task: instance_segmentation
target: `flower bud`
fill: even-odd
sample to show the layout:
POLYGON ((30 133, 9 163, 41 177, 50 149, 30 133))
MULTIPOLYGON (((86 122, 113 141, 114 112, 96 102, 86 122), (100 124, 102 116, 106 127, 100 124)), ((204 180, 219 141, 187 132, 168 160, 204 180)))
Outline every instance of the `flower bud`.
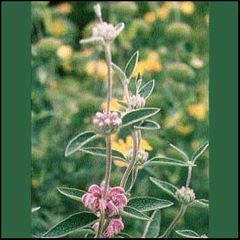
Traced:
POLYGON ((136 95, 134 95, 130 96, 129 100, 132 107, 133 108, 140 108, 145 106, 145 99, 138 94, 136 95))
POLYGON ((96 15, 100 20, 102 17, 101 8, 100 4, 96 4, 94 7, 94 10, 96 15))
POLYGON ((96 129, 100 134, 104 134, 104 135, 113 133, 117 131, 122 123, 122 121, 118 113, 116 112, 109 112, 109 114, 105 112, 97 112, 93 120, 94 125, 96 129))
POLYGON ((178 200, 182 203, 186 205, 190 204, 191 203, 195 200, 195 194, 193 190, 188 187, 184 187, 184 185, 182 188, 177 190, 175 194, 178 200))
MULTIPOLYGON (((149 156, 148 152, 144 151, 146 150, 140 149, 137 153, 136 158, 138 166, 139 165, 141 165, 145 163, 148 159, 148 154, 149 156)), ((127 159, 129 162, 132 158, 133 154, 133 150, 131 149, 130 149, 127 155, 127 159)))

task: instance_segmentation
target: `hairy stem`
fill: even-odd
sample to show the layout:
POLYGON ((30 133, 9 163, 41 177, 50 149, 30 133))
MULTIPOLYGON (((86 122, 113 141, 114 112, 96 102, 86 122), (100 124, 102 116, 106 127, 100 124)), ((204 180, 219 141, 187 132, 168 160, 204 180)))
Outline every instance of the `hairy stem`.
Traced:
MULTIPOLYGON (((106 166, 104 182, 103 199, 106 200, 107 195, 107 191, 109 188, 110 179, 111 175, 112 161, 112 148, 111 135, 106 135, 105 142, 106 140, 106 166)), ((111 64, 112 60, 111 53, 111 45, 106 43, 105 48, 105 55, 108 72, 107 87, 107 108, 106 110, 108 115, 110 112, 110 105, 112 97, 112 71, 111 64)), ((102 234, 104 229, 105 214, 101 213, 99 221, 99 227, 96 236, 97 238, 101 237, 102 234)))
POLYGON ((134 167, 136 160, 137 153, 138 149, 138 139, 137 132, 138 131, 134 130, 132 135, 133 139, 133 154, 130 162, 126 170, 123 175, 120 185, 121 187, 125 188, 128 178, 130 174, 134 167))
POLYGON ((191 181, 192 173, 192 166, 189 166, 188 169, 188 176, 186 182, 186 187, 189 187, 191 181))
POLYGON ((167 229, 165 232, 160 238, 167 238, 171 232, 175 227, 180 219, 184 216, 185 212, 186 212, 187 206, 182 204, 178 213, 167 229))

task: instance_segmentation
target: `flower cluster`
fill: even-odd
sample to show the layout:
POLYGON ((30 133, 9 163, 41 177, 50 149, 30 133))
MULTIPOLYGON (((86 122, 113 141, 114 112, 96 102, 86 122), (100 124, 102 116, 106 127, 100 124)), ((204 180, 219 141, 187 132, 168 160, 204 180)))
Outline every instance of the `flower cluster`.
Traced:
POLYGON ((104 112, 97 112, 93 120, 94 125, 97 131, 102 134, 108 134, 116 132, 122 123, 122 121, 118 113, 116 112, 108 112, 110 113, 104 112))
POLYGON ((182 203, 187 205, 191 203, 195 200, 195 194, 193 190, 188 187, 184 187, 184 185, 182 188, 177 190, 175 194, 178 200, 182 203))
MULTIPOLYGON (((136 156, 137 164, 141 164, 140 165, 145 163, 148 159, 149 153, 142 149, 139 149, 136 156)), ((133 151, 134 150, 130 149, 127 155, 127 159, 130 161, 132 159, 133 155, 133 151)))
POLYGON ((100 22, 102 23, 98 23, 94 28, 93 26, 92 35, 94 37, 98 37, 103 38, 106 42, 111 41, 116 37, 116 30, 114 26, 113 25, 106 22, 100 22))
MULTIPOLYGON (((112 218, 103 233, 103 237, 110 238, 112 238, 113 237, 124 229, 124 225, 121 218, 112 218)), ((99 222, 96 222, 93 227, 96 233, 98 230, 99 226, 99 222)))
POLYGON ((96 212, 104 213, 111 217, 112 216, 117 215, 127 204, 127 199, 125 195, 125 191, 123 188, 119 187, 115 187, 109 188, 106 194, 106 195, 105 199, 103 195, 104 192, 103 185, 99 186, 95 184, 91 186, 90 186, 87 193, 82 196, 82 201, 85 206, 96 212))
POLYGON ((131 98, 129 100, 132 108, 140 108, 145 106, 145 99, 138 94, 137 95, 133 95, 129 97, 131 98))

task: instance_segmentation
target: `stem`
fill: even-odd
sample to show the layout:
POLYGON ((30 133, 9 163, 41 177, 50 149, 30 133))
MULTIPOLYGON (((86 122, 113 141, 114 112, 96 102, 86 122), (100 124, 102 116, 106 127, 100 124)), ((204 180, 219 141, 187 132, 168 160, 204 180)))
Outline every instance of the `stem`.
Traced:
POLYGON ((167 238, 171 232, 175 227, 180 219, 184 216, 185 213, 187 208, 186 206, 182 204, 180 209, 177 215, 169 226, 165 232, 160 238, 167 238))
POLYGON ((146 233, 147 235, 151 222, 152 224, 153 219, 152 218, 155 212, 154 212, 151 217, 147 222, 146 227, 145 225, 144 231, 141 237, 142 238, 146 238, 146 233))
POLYGON ((108 71, 107 88, 107 112, 109 115, 110 109, 110 105, 112 98, 112 71, 111 64, 112 60, 111 51, 111 45, 109 44, 105 44, 105 55, 108 71))
POLYGON ((138 148, 137 150, 138 140, 137 132, 138 131, 134 130, 132 136, 133 134, 133 155, 129 164, 126 170, 127 171, 125 171, 120 184, 121 187, 125 188, 125 186, 127 182, 129 176, 131 172, 132 171, 136 161, 136 159, 138 148))
POLYGON ((189 166, 188 171, 188 175, 186 183, 186 187, 189 187, 192 175, 192 166, 189 166))
MULTIPOLYGON (((111 175, 112 161, 112 148, 111 135, 106 135, 105 142, 106 140, 106 156, 107 154, 106 161, 106 167, 104 183, 103 195, 103 199, 106 200, 107 194, 107 192, 109 188, 110 179, 111 175)), ((112 60, 111 53, 111 45, 109 44, 105 44, 105 55, 108 72, 107 87, 107 114, 111 113, 110 112, 110 105, 112 97, 112 71, 111 64, 112 60)), ((101 213, 99 221, 99 227, 96 236, 98 239, 102 235, 104 228, 105 214, 101 213)))
POLYGON ((130 193, 136 181, 138 173, 138 169, 136 167, 136 169, 132 171, 132 179, 131 184, 127 191, 127 193, 130 193))

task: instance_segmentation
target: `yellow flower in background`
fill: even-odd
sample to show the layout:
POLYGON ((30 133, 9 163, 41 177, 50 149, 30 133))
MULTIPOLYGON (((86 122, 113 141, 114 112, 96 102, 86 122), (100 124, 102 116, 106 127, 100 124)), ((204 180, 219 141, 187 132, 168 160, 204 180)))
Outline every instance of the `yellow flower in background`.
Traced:
POLYGON ((106 62, 99 60, 101 61, 91 61, 87 63, 86 68, 86 72, 90 75, 95 76, 101 79, 101 80, 105 80, 107 77, 107 67, 105 63, 106 62))
POLYGON ((207 115, 208 111, 208 107, 206 103, 196 103, 198 104, 194 104, 188 107, 187 112, 188 110, 189 115, 195 118, 200 121, 205 119, 207 115))
POLYGON ((159 59, 159 55, 155 52, 151 51, 148 54, 147 58, 146 60, 142 60, 138 62, 137 66, 134 72, 134 75, 137 76, 139 72, 142 76, 144 73, 145 72, 158 72, 162 71, 163 67, 159 59))
MULTIPOLYGON (((119 111, 122 107, 118 102, 118 100, 116 99, 112 99, 112 101, 110 103, 110 110, 115 111, 119 111)), ((103 102, 105 103, 102 103, 101 107, 105 112, 107 107, 107 102, 103 102)))
POLYGON ((186 135, 192 132, 194 128, 193 127, 192 125, 184 125, 180 124, 176 126, 178 127, 176 128, 178 132, 184 135, 186 135))
POLYGON ((152 24, 156 19, 155 13, 153 12, 148 12, 144 15, 144 19, 147 23, 152 24))
POLYGON ((67 31, 66 24, 60 19, 56 19, 58 20, 53 20, 52 25, 51 23, 50 31, 53 36, 61 36, 65 35, 67 31))
POLYGON ((84 57, 88 57, 92 55, 93 51, 91 48, 86 48, 81 51, 81 56, 84 57))
POLYGON ((195 152, 201 145, 201 142, 198 140, 194 140, 191 142, 191 146, 195 152))
POLYGON ((171 115, 170 116, 166 118, 165 123, 165 127, 167 128, 171 128, 176 126, 181 120, 183 116, 181 112, 176 112, 175 114, 171 115))
POLYGON ((164 7, 159 7, 161 8, 157 9, 157 17, 162 20, 164 20, 169 16, 170 8, 166 6, 162 6, 164 7))
POLYGON ((69 14, 72 10, 72 5, 66 2, 64 3, 62 3, 57 6, 58 11, 61 13, 65 14, 69 14))
POLYGON ((192 15, 195 11, 195 4, 193 2, 189 1, 182 1, 184 2, 179 2, 180 9, 183 14, 188 15, 192 15))
POLYGON ((114 160, 114 164, 119 167, 128 167, 129 163, 121 160, 114 160))
POLYGON ((64 60, 67 60, 71 58, 73 53, 73 50, 71 46, 67 45, 64 45, 60 46, 57 50, 57 56, 64 60))

